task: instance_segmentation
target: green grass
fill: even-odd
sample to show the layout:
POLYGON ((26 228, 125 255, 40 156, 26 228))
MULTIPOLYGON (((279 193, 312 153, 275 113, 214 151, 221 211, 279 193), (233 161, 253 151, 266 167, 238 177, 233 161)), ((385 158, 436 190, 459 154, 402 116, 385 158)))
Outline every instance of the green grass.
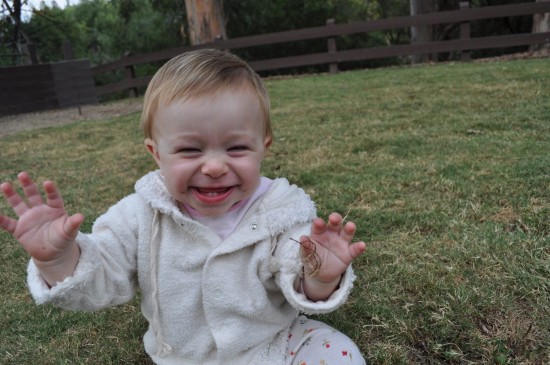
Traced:
MULTIPOLYGON (((336 209, 358 224, 358 238, 368 242, 367 253, 354 264, 358 278, 351 298, 340 310, 320 318, 348 334, 359 344, 370 364, 550 364, 550 59, 483 63, 451 64, 370 70, 267 81, 272 97, 275 140, 263 167, 267 177, 282 176, 303 187, 316 201, 321 217, 336 209)), ((155 166, 143 147, 137 114, 104 121, 84 122, 62 127, 30 131, 1 139, 0 180, 14 181, 17 171, 28 169, 37 180, 52 178, 61 186, 70 212, 80 211, 86 215, 84 230, 89 230, 94 219, 123 196, 131 192, 136 179, 155 166)), ((0 364, 149 364, 140 344, 146 325, 139 313, 139 298, 130 304, 97 313, 75 313, 33 304, 25 286, 26 254, 10 236, 1 232, 0 364)), ((10 212, 2 201, 0 211, 10 212)))

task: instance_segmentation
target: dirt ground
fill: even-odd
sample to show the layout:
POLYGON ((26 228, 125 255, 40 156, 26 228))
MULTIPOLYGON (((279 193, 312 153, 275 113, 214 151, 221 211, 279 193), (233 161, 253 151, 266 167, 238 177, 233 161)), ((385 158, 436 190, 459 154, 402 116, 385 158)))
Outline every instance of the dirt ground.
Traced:
MULTIPOLYGON (((65 109, 14 115, 0 118, 0 138, 28 129, 63 125, 82 120, 94 120, 103 119, 140 112, 142 108, 142 98, 135 98, 102 104, 82 106, 79 114, 79 109, 75 107, 65 109)), ((499 60, 508 60, 532 58, 550 58, 550 48, 534 52, 518 53, 499 57, 475 60, 474 62, 491 62, 499 60)))
POLYGON ((25 130, 36 128, 42 128, 69 124, 77 121, 107 119, 118 116, 141 112, 142 108, 142 98, 134 98, 114 102, 92 105, 87 105, 81 106, 80 111, 78 107, 30 113, 1 117, 0 120, 0 138, 25 130))

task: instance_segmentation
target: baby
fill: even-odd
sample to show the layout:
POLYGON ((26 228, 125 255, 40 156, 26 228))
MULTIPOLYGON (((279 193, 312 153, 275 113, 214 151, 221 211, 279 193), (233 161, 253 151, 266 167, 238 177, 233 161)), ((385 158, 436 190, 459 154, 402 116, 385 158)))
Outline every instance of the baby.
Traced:
POLYGON ((153 77, 145 95, 141 124, 145 137, 145 146, 160 168, 137 180, 134 193, 124 198, 97 219, 89 235, 78 231, 85 218, 80 214, 68 215, 57 187, 50 180, 43 183, 46 201, 42 199, 39 188, 25 171, 18 175, 26 200, 8 183, 3 183, 0 188, 18 219, 0 215, 0 227, 13 235, 31 256, 28 271, 28 285, 37 303, 50 303, 71 310, 97 310, 131 301, 138 289, 141 294, 141 309, 149 324, 144 340, 145 349, 156 364, 274 364, 365 364, 356 345, 346 336, 323 323, 309 319, 299 313, 314 314, 330 312, 346 301, 354 279, 351 262, 365 251, 365 242, 352 243, 356 228, 353 222, 344 223, 340 214, 331 213, 326 222, 316 216, 314 204, 304 191, 283 178, 271 179, 261 176, 261 163, 272 142, 269 97, 261 78, 240 58, 222 51, 207 49, 186 53, 169 60, 153 77))

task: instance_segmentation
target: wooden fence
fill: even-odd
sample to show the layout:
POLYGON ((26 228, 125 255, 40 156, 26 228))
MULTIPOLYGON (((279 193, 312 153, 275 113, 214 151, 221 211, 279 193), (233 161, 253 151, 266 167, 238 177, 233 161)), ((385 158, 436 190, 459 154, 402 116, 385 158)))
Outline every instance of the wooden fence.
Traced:
POLYGON ((152 53, 129 56, 113 62, 94 67, 93 74, 98 75, 103 73, 124 70, 126 77, 121 81, 96 87, 96 93, 101 95, 128 90, 131 97, 137 95, 138 87, 145 87, 153 76, 136 77, 135 65, 167 60, 179 54, 200 48, 214 48, 230 50, 323 38, 327 40, 327 52, 255 61, 250 62, 251 67, 258 71, 262 71, 313 65, 330 65, 330 72, 336 72, 338 63, 393 57, 450 52, 462 52, 462 59, 468 59, 469 51, 550 43, 550 33, 531 33, 471 38, 469 22, 495 18, 519 16, 550 12, 550 2, 526 3, 476 8, 470 8, 468 2, 462 2, 459 10, 399 17, 373 21, 357 22, 345 24, 335 24, 329 21, 323 26, 223 40, 196 46, 179 47, 152 53), (461 23, 459 39, 426 43, 346 50, 338 51, 336 47, 336 37, 354 34, 440 24, 461 23))
POLYGON ((56 63, 7 67, 0 68, 0 116, 62 108, 96 103, 97 99, 95 92, 95 87, 92 75, 91 66, 88 60, 76 60, 56 63))

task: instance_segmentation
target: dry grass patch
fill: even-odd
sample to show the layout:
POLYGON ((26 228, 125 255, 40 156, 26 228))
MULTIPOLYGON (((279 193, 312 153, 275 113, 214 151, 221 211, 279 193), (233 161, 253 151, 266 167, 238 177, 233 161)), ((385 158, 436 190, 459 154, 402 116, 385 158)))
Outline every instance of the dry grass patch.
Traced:
MULTIPOLYGON (((349 301, 338 311, 321 318, 350 335, 357 342, 371 364, 545 364, 550 362, 550 287, 547 280, 550 276, 550 156, 550 70, 547 59, 506 62, 453 64, 371 70, 267 81, 273 100, 274 144, 262 166, 266 177, 285 177, 304 188, 315 200, 321 217, 336 209, 358 224, 357 236, 368 243, 367 253, 355 262, 357 281, 349 301)), ((58 183, 72 212, 80 211, 87 217, 83 230, 87 231, 97 216, 122 197, 132 192, 135 180, 156 167, 143 146, 138 114, 22 133, 0 139, 0 181, 14 181, 17 172, 25 168, 39 180, 50 178, 58 183)), ((147 325, 139 313, 139 298, 124 306, 92 314, 64 312, 48 306, 34 306, 25 287, 26 256, 10 236, 0 232, 1 258, 0 355, 1 364, 26 364, 41 359, 43 364, 149 364, 140 342, 147 325)), ((0 201, 0 211, 9 211, 4 201, 0 201)))

